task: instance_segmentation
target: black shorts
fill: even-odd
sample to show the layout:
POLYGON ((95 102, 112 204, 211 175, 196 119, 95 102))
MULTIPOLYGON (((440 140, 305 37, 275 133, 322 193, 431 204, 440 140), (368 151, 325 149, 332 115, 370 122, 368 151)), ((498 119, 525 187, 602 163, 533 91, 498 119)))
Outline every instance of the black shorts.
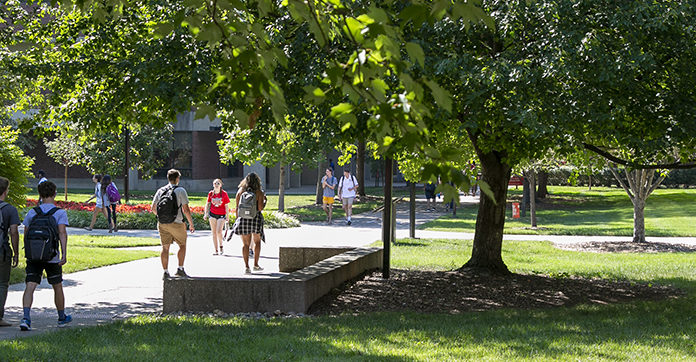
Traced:
POLYGON ((44 270, 45 270, 47 278, 48 283, 52 285, 62 283, 62 266, 58 263, 38 262, 28 261, 27 259, 26 270, 26 282, 33 282, 39 284, 41 280, 44 270))
POLYGON ((215 214, 211 212, 210 214, 209 212, 209 217, 215 219, 221 219, 225 218, 225 215, 221 215, 215 214))
POLYGON ((435 199, 435 193, 433 192, 425 191, 425 195, 426 199, 435 199))

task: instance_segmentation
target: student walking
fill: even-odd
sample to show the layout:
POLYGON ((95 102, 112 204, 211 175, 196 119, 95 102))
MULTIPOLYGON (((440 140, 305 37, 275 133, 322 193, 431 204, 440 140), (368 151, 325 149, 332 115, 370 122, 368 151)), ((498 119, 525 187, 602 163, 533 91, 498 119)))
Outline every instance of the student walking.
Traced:
POLYGON ((213 189, 208 194, 207 202, 205 208, 204 219, 208 219, 212 233, 212 238, 214 246, 214 251, 213 255, 223 255, 223 243, 222 231, 229 213, 229 206, 230 200, 228 195, 222 188, 223 183, 221 179, 215 179, 213 182, 213 189))
POLYGON ((7 178, 0 176, 0 327, 6 327, 12 325, 4 320, 4 308, 8 292, 11 269, 17 267, 19 255, 19 239, 18 226, 20 221, 17 209, 5 201, 8 194, 10 182, 7 178))
POLYGON ((26 286, 23 296, 23 318, 19 326, 22 331, 31 331, 31 307, 33 303, 33 293, 41 281, 42 276, 45 270, 47 280, 54 290, 54 300, 58 315, 58 327, 62 327, 71 322, 73 317, 65 314, 65 300, 62 283, 62 267, 67 261, 67 233, 68 219, 66 211, 55 206, 56 186, 52 181, 44 181, 38 187, 39 193, 44 201, 40 206, 35 207, 28 212, 24 219, 24 241, 26 253, 26 286))
POLYGON ((323 201, 322 205, 323 209, 327 215, 327 224, 332 224, 332 212, 334 201, 335 193, 335 189, 338 183, 337 179, 333 176, 333 172, 331 168, 326 168, 326 175, 322 178, 323 194, 323 201))
POLYGON ((356 195, 357 189, 359 185, 355 177, 350 174, 350 171, 347 167, 344 171, 344 175, 339 182, 338 186, 339 190, 339 197, 342 203, 345 212, 346 218, 346 224, 351 225, 352 210, 352 206, 354 202, 356 195))
POLYGON ((105 196, 109 203, 109 206, 105 206, 108 216, 108 221, 110 226, 109 233, 118 231, 117 225, 116 214, 116 209, 117 205, 120 201, 121 197, 115 184, 113 183, 110 175, 104 175, 101 184, 102 195, 106 195, 105 196))
POLYGON ((84 203, 88 203, 94 199, 96 203, 95 207, 90 224, 85 230, 92 231, 96 222, 97 216, 101 213, 109 222, 109 217, 106 209, 110 204, 102 189, 102 177, 99 173, 92 176, 92 180, 95 184, 95 189, 94 194, 84 203))
POLYGON ((168 267, 169 261, 169 250, 172 243, 175 242, 179 245, 179 250, 177 254, 178 262, 178 268, 175 276, 185 277, 189 276, 184 272, 184 263, 186 252, 186 245, 187 237, 186 226, 183 221, 185 215, 189 225, 189 230, 192 234, 195 231, 190 209, 188 197, 186 190, 179 185, 181 175, 179 171, 175 169, 170 169, 167 173, 169 184, 162 187, 155 194, 151 207, 152 211, 157 217, 158 222, 157 226, 161 241, 162 248, 160 257, 164 272, 163 279, 170 278, 168 267))
POLYGON ((261 241, 265 241, 265 237, 263 227, 264 221, 262 213, 267 200, 265 194, 261 188, 261 183, 257 174, 253 173, 249 173, 240 183, 236 195, 236 214, 237 218, 232 229, 232 233, 240 235, 243 243, 242 254, 244 261, 246 274, 251 274, 251 270, 249 266, 249 252, 253 236, 254 248, 254 271, 260 271, 264 269, 259 266, 259 261, 261 241))

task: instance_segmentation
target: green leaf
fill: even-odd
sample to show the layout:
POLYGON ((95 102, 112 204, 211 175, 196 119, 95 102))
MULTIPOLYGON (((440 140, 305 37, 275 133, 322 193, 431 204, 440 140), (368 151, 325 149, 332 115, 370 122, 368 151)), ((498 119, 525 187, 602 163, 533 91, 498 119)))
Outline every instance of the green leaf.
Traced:
POLYGON ((441 87, 433 81, 428 80, 424 83, 431 89, 433 97, 438 105, 443 108, 449 112, 453 111, 452 110, 452 101, 450 93, 445 89, 441 87))
POLYGON ((423 49, 419 44, 412 42, 408 42, 405 46, 408 54, 410 58, 413 62, 417 62, 421 67, 424 67, 424 62, 425 58, 423 49))
POLYGON ((341 103, 331 108, 331 117, 337 117, 345 113, 353 112, 352 111, 354 107, 351 104, 347 103, 341 103))
POLYGON ((494 204, 497 204, 497 201, 495 200, 495 196, 492 190, 488 184, 484 181, 479 179, 478 184, 481 190, 487 196, 491 199, 494 204))

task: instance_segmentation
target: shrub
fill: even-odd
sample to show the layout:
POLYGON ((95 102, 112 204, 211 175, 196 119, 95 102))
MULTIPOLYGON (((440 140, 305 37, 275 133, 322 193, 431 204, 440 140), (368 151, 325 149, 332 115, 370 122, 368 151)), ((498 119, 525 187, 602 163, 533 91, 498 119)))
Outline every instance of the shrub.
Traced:
POLYGON ((23 151, 16 145, 19 130, 13 130, 8 126, 6 127, 0 127, 0 175, 10 180, 10 187, 7 201, 14 205, 20 205, 24 202, 26 195, 29 190, 26 186, 28 182, 28 176, 32 174, 30 168, 33 163, 33 159, 24 155, 23 151))
MULTIPOLYGON (((118 229, 131 229, 152 230, 156 229, 157 221, 155 215, 150 212, 126 212, 117 214, 118 229)), ((289 215, 274 211, 264 211, 265 228, 281 228, 298 227, 300 224, 297 219, 289 215)), ((92 216, 92 212, 81 210, 67 209, 70 226, 75 227, 88 227, 91 221, 92 216)), ((193 212, 192 217, 194 224, 194 228, 198 230, 210 230, 208 221, 204 220, 203 213, 193 212)), ((106 219, 103 215, 97 217, 95 228, 107 229, 108 227, 106 219)), ((234 216, 230 219, 234 222, 234 216)))

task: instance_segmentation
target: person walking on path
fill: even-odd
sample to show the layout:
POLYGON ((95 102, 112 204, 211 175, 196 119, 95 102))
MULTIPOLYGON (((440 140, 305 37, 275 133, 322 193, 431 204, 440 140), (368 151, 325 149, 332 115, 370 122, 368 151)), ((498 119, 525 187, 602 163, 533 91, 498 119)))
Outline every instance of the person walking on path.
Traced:
POLYGON ((264 221, 262 213, 266 203, 266 196, 261 187, 261 183, 257 174, 253 173, 249 173, 240 183, 236 195, 236 214, 237 218, 232 229, 232 233, 240 235, 243 243, 242 254, 244 261, 246 274, 251 274, 251 270, 249 266, 249 252, 253 236, 254 247, 254 251, 253 255, 254 259, 253 271, 261 271, 264 269, 259 266, 259 261, 261 241, 265 241, 265 236, 263 227, 264 221))
POLYGON ((110 175, 104 175, 102 179, 101 186, 102 195, 105 197, 109 204, 108 206, 105 206, 108 216, 108 222, 110 226, 109 233, 118 231, 117 226, 116 213, 116 209, 117 205, 120 201, 120 195, 116 186, 113 182, 110 175))
MULTIPOLYGON (((37 180, 38 178, 37 186, 43 182, 47 181, 46 175, 44 170, 38 170, 36 176, 37 180)), ((39 197, 39 206, 42 202, 42 200, 40 196, 39 197)))
POLYGON ((18 226, 20 221, 17 209, 5 201, 8 194, 10 182, 7 178, 0 176, 0 279, 0 327, 6 327, 12 325, 4 320, 4 308, 8 292, 11 269, 17 267, 19 255, 19 237, 18 226))
POLYGON ((92 231, 96 222, 97 217, 101 212, 109 223, 109 217, 106 209, 110 204, 102 188, 102 177, 99 173, 92 176, 92 180, 95 184, 95 190, 93 195, 89 199, 84 202, 87 203, 94 199, 96 203, 90 224, 85 230, 92 231))
POLYGON ((341 179, 338 185, 339 191, 339 197, 342 203, 345 212, 346 218, 346 224, 351 225, 352 208, 356 195, 357 189, 359 185, 355 177, 350 174, 350 171, 347 167, 344 171, 344 175, 341 179))
POLYGON ((62 267, 67 261, 67 236, 68 217, 66 211, 55 206, 56 186, 52 181, 44 181, 38 187, 39 193, 45 203, 30 210, 23 220, 24 230, 24 243, 26 249, 33 231, 32 219, 49 214, 55 221, 54 227, 57 228, 59 250, 55 250, 55 256, 48 261, 26 260, 26 286, 23 296, 23 318, 19 326, 22 331, 31 331, 31 318, 30 313, 33 302, 33 293, 41 281, 42 276, 45 270, 47 280, 54 290, 54 300, 58 315, 58 327, 62 327, 72 321, 71 315, 65 315, 65 300, 62 282, 62 267), (37 209, 42 213, 38 214, 37 209))
POLYGON ((435 194, 436 186, 433 182, 429 182, 424 184, 424 191, 427 205, 429 210, 435 211, 436 210, 435 205, 435 194))
POLYGON ((179 250, 177 254, 178 260, 178 268, 175 276, 187 277, 184 268, 184 264, 186 253, 186 247, 187 235, 186 226, 183 221, 184 215, 189 223, 189 230, 192 234, 195 231, 190 209, 188 197, 186 190, 182 187, 178 186, 181 175, 179 171, 175 169, 170 169, 167 173, 169 184, 162 187, 155 194, 151 207, 157 218, 158 222, 157 226, 161 241, 162 248, 161 253, 161 262, 164 270, 163 279, 166 279, 170 277, 168 266, 169 262, 169 250, 172 243, 175 242, 179 245, 179 250))
POLYGON ((213 182, 213 189, 208 194, 207 202, 205 208, 204 219, 208 219, 212 233, 212 238, 214 246, 214 255, 223 255, 223 240, 222 231, 229 213, 229 206, 230 200, 228 195, 222 188, 223 183, 221 179, 215 179, 213 182))
POLYGON ((323 209, 327 215, 327 224, 332 224, 332 212, 334 201, 335 193, 335 189, 338 183, 337 179, 333 176, 333 172, 331 168, 326 168, 326 175, 322 178, 323 194, 323 201, 322 205, 323 209))

